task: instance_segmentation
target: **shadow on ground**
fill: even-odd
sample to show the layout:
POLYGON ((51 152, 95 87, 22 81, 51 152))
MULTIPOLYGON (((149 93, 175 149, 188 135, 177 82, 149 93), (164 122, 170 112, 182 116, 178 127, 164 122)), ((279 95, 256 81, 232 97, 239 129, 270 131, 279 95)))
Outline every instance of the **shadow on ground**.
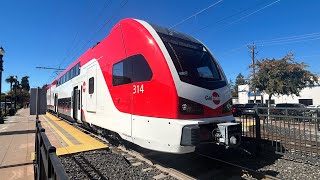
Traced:
MULTIPOLYGON (((224 163, 209 158, 201 155, 204 155, 242 166, 252 169, 258 170, 266 166, 274 164, 277 159, 281 158, 281 155, 275 154, 274 151, 270 151, 271 147, 267 147, 272 142, 264 142, 263 149, 258 149, 255 142, 251 139, 244 139, 240 148, 227 149, 222 146, 218 146, 214 144, 207 144, 199 145, 194 153, 184 154, 181 155, 164 153, 152 151, 130 144, 130 148, 142 153, 149 159, 158 162, 168 168, 172 168, 180 171, 188 175, 198 179, 240 179, 244 172, 240 169, 224 163)), ((278 172, 270 170, 265 171, 259 171, 265 174, 273 176, 277 176, 278 172)))

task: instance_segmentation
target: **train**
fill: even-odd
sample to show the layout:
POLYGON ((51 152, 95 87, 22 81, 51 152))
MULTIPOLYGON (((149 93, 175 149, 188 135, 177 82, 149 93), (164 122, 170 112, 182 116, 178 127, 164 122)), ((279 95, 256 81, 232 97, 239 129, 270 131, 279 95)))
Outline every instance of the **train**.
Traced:
POLYGON ((108 36, 84 53, 47 86, 47 110, 71 121, 77 122, 100 132, 111 132, 115 133, 124 140, 150 150, 179 154, 194 152, 197 146, 204 143, 216 143, 227 147, 238 146, 241 142, 241 124, 234 119, 231 109, 232 101, 230 86, 220 65, 206 46, 198 40, 189 35, 149 23, 145 21, 131 18, 127 18, 120 21, 112 28, 108 36))

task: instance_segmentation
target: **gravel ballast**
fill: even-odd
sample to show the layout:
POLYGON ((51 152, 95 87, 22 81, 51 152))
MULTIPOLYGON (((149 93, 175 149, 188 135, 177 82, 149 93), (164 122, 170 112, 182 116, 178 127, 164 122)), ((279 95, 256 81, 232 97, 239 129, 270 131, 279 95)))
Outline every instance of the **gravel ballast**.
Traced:
POLYGON ((135 159, 126 158, 120 154, 114 153, 107 149, 103 150, 98 150, 67 155, 60 157, 62 163, 65 168, 65 170, 68 175, 70 179, 127 179, 154 179, 157 175, 163 174, 165 177, 161 179, 175 179, 150 165, 142 162, 135 159), (149 170, 145 169, 149 168, 149 170))
MULTIPOLYGON (((142 153, 147 155, 147 159, 161 163, 164 167, 168 167, 175 169, 198 179, 230 179, 234 178, 255 179, 249 176, 245 177, 237 168, 219 163, 214 160, 197 155, 200 153, 211 157, 232 163, 248 168, 282 179, 320 179, 320 165, 319 161, 315 161, 309 162, 306 160, 296 158, 289 154, 281 155, 276 154, 272 151, 266 149, 270 149, 265 147, 259 152, 259 156, 255 156, 255 143, 247 140, 242 142, 242 147, 237 149, 226 149, 222 146, 210 145, 200 145, 195 153, 179 155, 155 152, 149 153, 149 149, 142 153)), ((163 180, 172 179, 176 179, 166 173, 161 171, 154 166, 144 162, 125 153, 114 152, 107 149, 99 150, 61 156, 60 158, 70 179, 156 179, 158 178, 163 180)))

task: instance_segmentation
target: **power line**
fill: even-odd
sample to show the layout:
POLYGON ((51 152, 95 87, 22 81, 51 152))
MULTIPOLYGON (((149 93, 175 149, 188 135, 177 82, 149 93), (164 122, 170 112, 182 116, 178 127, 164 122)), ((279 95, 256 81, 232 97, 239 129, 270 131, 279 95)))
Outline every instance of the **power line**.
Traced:
POLYGON ((258 43, 267 43, 277 41, 293 40, 299 39, 312 37, 319 36, 320 36, 320 32, 316 32, 318 33, 310 33, 299 35, 290 36, 284 37, 280 37, 267 40, 260 40, 254 42, 258 43))
MULTIPOLYGON (((72 44, 69 49, 66 56, 65 57, 59 65, 60 67, 65 61, 66 63, 66 60, 70 58, 71 54, 74 54, 76 47, 78 47, 79 44, 81 40, 81 39, 80 37, 76 44, 73 43, 75 43, 75 39, 77 38, 80 33, 80 31, 78 31, 72 42, 72 44), (74 53, 71 53, 72 52, 74 53)), ((108 1, 104 6, 99 12, 97 16, 96 15, 96 19, 99 19, 102 15, 104 11, 105 13, 105 9, 111 4, 111 0, 108 0, 108 1)), ((89 31, 89 33, 93 31, 94 26, 92 25, 96 24, 97 21, 92 21, 92 23, 88 26, 91 27, 89 31)), ((71 61, 69 59, 66 64, 67 64, 71 61)), ((83 33, 83 37, 85 34, 87 33, 83 33)))
MULTIPOLYGON (((265 46, 269 46, 285 44, 294 43, 304 42, 318 40, 320 39, 320 32, 318 33, 309 33, 300 35, 281 37, 275 38, 268 40, 263 40, 255 41, 255 45, 258 46, 262 47, 265 46), (280 41, 275 41, 278 40, 280 41)), ((222 54, 227 54, 238 51, 241 49, 251 44, 248 43, 246 43, 238 47, 232 49, 222 54)), ((320 54, 318 55, 314 55, 316 56, 320 56, 320 54)), ((309 57, 308 55, 307 57, 309 57)))
POLYGON ((239 19, 234 21, 228 24, 233 24, 246 18, 259 12, 275 4, 276 3, 280 2, 280 0, 276 0, 278 1, 275 1, 257 10, 241 18, 239 18, 239 19))
POLYGON ((220 0, 216 2, 207 7, 196 13, 181 21, 170 27, 169 29, 173 29, 173 28, 178 26, 192 18, 195 17, 200 14, 213 7, 217 5, 223 1, 224 0, 220 0))
MULTIPOLYGON (((225 17, 213 23, 200 28, 194 31, 189 34, 193 34, 203 30, 214 24, 216 24, 222 22, 235 16, 246 12, 268 2, 269 1, 265 1, 263 2, 258 4, 251 7, 250 7, 238 12, 225 17)), ((220 26, 221 28, 219 30, 229 26, 244 19, 257 13, 271 6, 280 1, 281 0, 277 0, 261 8, 238 19, 234 21, 228 23, 221 26, 220 26)))
MULTIPOLYGON (((113 20, 119 11, 115 11, 117 12, 114 12, 112 16, 98 29, 99 30, 95 32, 83 46, 75 53, 74 54, 72 58, 70 59, 72 60, 76 57, 78 53, 82 51, 96 36, 105 26, 111 22, 111 20, 113 20)), ((120 4, 120 8, 119 10, 123 8, 128 2, 130 0, 123 0, 120 4)))
POLYGON ((317 37, 309 39, 308 38, 306 39, 294 40, 280 41, 276 42, 264 43, 260 43, 256 45, 258 46, 269 46, 280 45, 285 44, 296 43, 305 42, 309 41, 320 40, 320 36, 317 37))
POLYGON ((65 69, 58 68, 48 67, 35 67, 38 69, 42 69, 53 70, 60 71, 64 71, 65 69))
POLYGON ((58 67, 62 67, 61 66, 65 61, 70 54, 73 47, 73 45, 79 33, 79 30, 74 37, 72 41, 71 45, 68 51, 67 52, 66 56, 64 58, 60 63, 58 67))

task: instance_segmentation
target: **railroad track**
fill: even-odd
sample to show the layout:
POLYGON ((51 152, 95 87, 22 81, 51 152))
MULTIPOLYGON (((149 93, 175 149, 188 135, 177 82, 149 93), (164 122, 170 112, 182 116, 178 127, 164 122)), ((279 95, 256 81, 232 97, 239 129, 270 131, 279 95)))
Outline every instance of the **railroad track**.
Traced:
POLYGON ((242 178, 246 178, 251 179, 251 178, 258 179, 272 179, 276 180, 279 179, 273 176, 267 175, 258 171, 242 166, 238 165, 234 163, 228 162, 221 159, 220 159, 206 155, 205 154, 197 153, 198 155, 203 156, 207 158, 211 159, 215 161, 229 165, 233 167, 234 167, 238 168, 242 170, 243 174, 242 178))
POLYGON ((67 120, 61 119, 71 124, 83 132, 105 143, 106 143, 110 146, 110 150, 114 153, 120 154, 126 158, 128 162, 135 162, 131 165, 136 165, 142 162, 148 164, 150 167, 155 168, 162 172, 156 177, 153 179, 161 179, 167 177, 172 177, 175 179, 183 180, 206 179, 232 179, 236 178, 249 179, 278 179, 278 178, 264 174, 264 173, 217 158, 204 154, 195 152, 190 154, 184 155, 176 155, 160 153, 148 150, 142 150, 145 152, 140 152, 130 146, 124 145, 120 143, 113 143, 114 139, 110 139, 96 134, 90 131, 76 123, 72 123, 67 120), (172 161, 168 163, 167 159, 175 159, 172 161), (183 161, 179 166, 179 161, 183 161), (177 165, 172 165, 173 161, 177 165), (210 164, 207 163, 208 160, 210 160, 210 164), (178 167, 180 166, 184 166, 187 165, 186 167, 178 167), (188 166, 192 170, 188 170, 188 166), (195 172, 196 170, 200 170, 199 172, 195 172), (193 172, 192 169, 197 169, 193 172))

